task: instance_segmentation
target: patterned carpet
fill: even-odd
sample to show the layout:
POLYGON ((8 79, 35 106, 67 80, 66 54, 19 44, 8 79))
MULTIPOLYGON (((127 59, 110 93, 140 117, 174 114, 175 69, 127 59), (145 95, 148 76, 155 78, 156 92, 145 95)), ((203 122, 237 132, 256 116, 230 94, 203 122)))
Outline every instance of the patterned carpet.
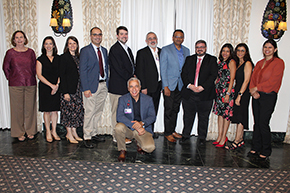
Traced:
POLYGON ((159 192, 175 193, 178 192, 290 192, 290 171, 285 171, 261 169, 218 168, 158 165, 109 163, 104 163, 72 160, 68 161, 17 157, 0 155, 0 192, 103 192, 159 192))

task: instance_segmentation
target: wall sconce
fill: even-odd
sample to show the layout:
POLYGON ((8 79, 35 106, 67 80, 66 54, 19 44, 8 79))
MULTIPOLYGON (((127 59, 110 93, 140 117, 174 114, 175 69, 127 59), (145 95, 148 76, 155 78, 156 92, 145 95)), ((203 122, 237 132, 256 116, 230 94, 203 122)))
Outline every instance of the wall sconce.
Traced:
POLYGON ((279 41, 283 35, 286 30, 287 32, 286 13, 286 0, 279 0, 281 1, 273 0, 269 0, 269 1, 264 12, 261 29, 261 32, 264 37, 268 39, 277 39, 277 41, 279 41))
POLYGON ((67 33, 68 33, 71 31, 73 23, 72 16, 72 9, 71 5, 70 0, 54 0, 52 5, 51 16, 50 25, 53 31, 55 36, 58 37, 62 36, 65 37, 67 33))

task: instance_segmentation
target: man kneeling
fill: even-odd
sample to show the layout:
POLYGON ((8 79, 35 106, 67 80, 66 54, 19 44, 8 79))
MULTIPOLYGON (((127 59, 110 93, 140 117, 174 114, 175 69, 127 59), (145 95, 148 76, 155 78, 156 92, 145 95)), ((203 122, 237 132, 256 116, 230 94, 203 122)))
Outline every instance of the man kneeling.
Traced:
POLYGON ((117 122, 115 129, 115 136, 117 141, 118 151, 120 151, 120 154, 118 158, 118 162, 124 162, 126 155, 126 149, 125 138, 133 139, 134 138, 137 142, 137 151, 142 154, 145 152, 150 153, 155 150, 155 146, 154 141, 152 135, 152 124, 156 121, 156 116, 153 101, 151 97, 147 95, 140 93, 141 88, 141 84, 139 79, 133 77, 128 80, 127 84, 129 92, 121 97, 119 99, 117 111, 117 122))

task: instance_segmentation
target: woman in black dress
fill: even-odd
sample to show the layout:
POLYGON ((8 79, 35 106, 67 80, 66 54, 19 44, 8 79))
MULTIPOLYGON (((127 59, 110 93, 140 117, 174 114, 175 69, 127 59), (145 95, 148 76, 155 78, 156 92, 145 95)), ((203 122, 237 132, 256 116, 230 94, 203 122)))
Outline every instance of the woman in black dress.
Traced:
POLYGON ((54 137, 55 140, 60 140, 60 138, 56 132, 56 128, 58 117, 58 112, 56 112, 60 110, 60 95, 58 91, 60 81, 59 74, 59 70, 60 58, 57 54, 57 48, 54 40, 51 36, 47 36, 43 41, 42 48, 42 54, 37 60, 36 68, 37 76, 39 80, 39 111, 43 112, 43 116, 46 132, 46 142, 52 142, 54 137), (50 130, 50 122, 52 126, 52 130, 50 130))
POLYGON ((235 89, 235 94, 234 98, 235 102, 233 109, 233 116, 230 121, 237 124, 235 140, 228 146, 224 147, 227 149, 235 149, 244 145, 243 135, 244 133, 244 129, 248 129, 248 109, 250 97, 249 88, 249 83, 252 72, 254 66, 250 56, 248 47, 245 43, 241 43, 236 46, 235 51, 235 55, 237 67, 235 79, 236 80, 235 89))
POLYGON ((77 38, 71 36, 67 38, 64 50, 64 54, 61 57, 60 69, 61 89, 61 124, 65 126, 67 131, 66 139, 73 143, 78 143, 78 141, 82 141, 82 138, 79 137, 75 128, 83 126, 84 111, 83 108, 82 94, 80 90, 79 67, 79 46, 77 38))

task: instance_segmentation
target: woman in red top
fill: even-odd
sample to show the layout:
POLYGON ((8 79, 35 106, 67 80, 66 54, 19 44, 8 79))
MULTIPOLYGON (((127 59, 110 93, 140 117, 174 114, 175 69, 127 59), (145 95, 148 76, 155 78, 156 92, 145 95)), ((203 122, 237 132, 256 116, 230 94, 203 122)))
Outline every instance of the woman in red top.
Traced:
POLYGON ((37 131, 36 116, 37 118, 36 109, 36 58, 35 54, 33 50, 25 46, 28 42, 25 33, 22 31, 15 31, 12 36, 11 43, 14 47, 8 50, 7 51, 3 63, 3 70, 8 81, 9 87, 10 104, 11 116, 11 137, 18 137, 18 141, 24 141, 26 137, 25 138, 25 133, 29 139, 33 139, 37 131))
POLYGON ((252 146, 251 150, 248 154, 249 157, 258 157, 264 159, 271 155, 271 133, 269 124, 271 116, 274 110, 276 104, 277 98, 277 94, 280 88, 283 76, 284 67, 284 61, 278 57, 277 43, 274 40, 270 39, 263 44, 263 52, 264 58, 257 63, 252 75, 249 88, 250 88, 250 92, 253 98, 252 101, 252 106, 254 118, 254 130, 253 135, 252 146))

